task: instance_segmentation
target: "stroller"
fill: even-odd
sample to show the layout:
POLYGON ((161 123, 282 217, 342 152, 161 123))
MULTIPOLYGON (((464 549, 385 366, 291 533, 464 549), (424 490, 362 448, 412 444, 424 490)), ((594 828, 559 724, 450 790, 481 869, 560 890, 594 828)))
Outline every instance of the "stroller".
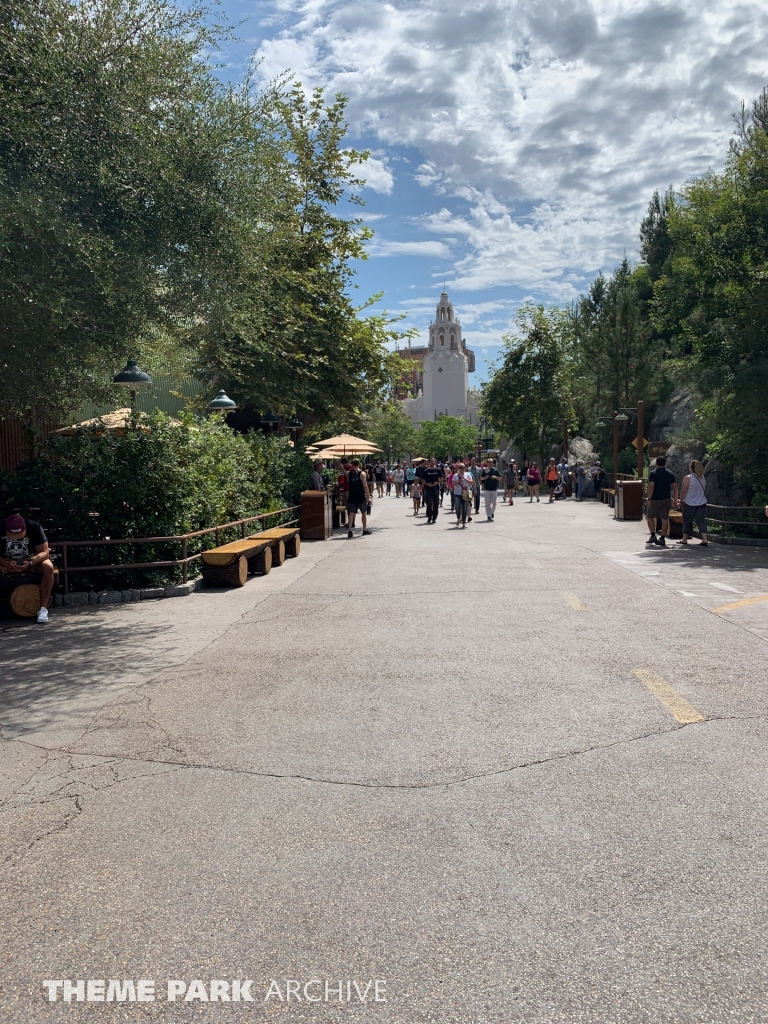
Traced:
POLYGON ((559 480, 554 490, 554 497, 556 501, 561 500, 565 497, 564 488, 562 482, 559 480))

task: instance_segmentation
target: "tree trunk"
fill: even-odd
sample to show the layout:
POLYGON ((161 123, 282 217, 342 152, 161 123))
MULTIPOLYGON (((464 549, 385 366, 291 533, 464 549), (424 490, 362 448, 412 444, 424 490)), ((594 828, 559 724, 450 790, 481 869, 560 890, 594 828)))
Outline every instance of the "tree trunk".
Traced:
POLYGON ((265 575, 270 572, 272 565, 272 547, 266 546, 263 551, 248 561, 250 571, 265 575))
POLYGON ((286 555, 291 558, 296 557, 299 555, 301 543, 299 534, 297 532, 296 536, 288 540, 286 544, 286 555))
POLYGON ((246 582, 248 571, 248 560, 241 555, 228 565, 224 566, 209 565, 204 562, 202 568, 203 579, 206 585, 211 587, 224 586, 242 587, 246 582))

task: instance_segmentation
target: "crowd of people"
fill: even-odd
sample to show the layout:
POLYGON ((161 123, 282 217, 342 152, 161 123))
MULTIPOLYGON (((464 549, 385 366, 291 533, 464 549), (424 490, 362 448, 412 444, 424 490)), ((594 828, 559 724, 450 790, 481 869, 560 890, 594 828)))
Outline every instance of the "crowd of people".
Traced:
MULTIPOLYGON (((500 468, 493 456, 482 460, 472 455, 467 460, 430 458, 390 465, 381 460, 362 465, 359 459, 345 459, 336 463, 337 474, 336 485, 348 513, 348 537, 352 537, 357 515, 360 513, 364 536, 368 534, 367 521, 373 496, 411 499, 414 518, 424 514, 427 524, 433 524, 446 500, 459 528, 463 528, 479 514, 482 500, 487 521, 494 521, 499 490, 502 494, 502 502, 512 506, 521 492, 531 503, 540 501, 542 486, 552 502, 572 496, 583 502, 588 479, 592 480, 595 495, 599 499, 605 475, 599 460, 595 460, 589 472, 580 460, 570 467, 564 457, 558 462, 552 457, 542 472, 535 460, 524 459, 520 467, 514 461, 500 468)), ((312 486, 322 490, 330 483, 319 460, 313 468, 312 486)))
MULTIPOLYGON (((536 460, 524 458, 520 466, 514 461, 499 468, 494 457, 481 460, 473 456, 467 459, 439 460, 433 457, 415 462, 397 462, 393 467, 380 460, 363 466, 358 458, 336 462, 338 476, 335 482, 348 515, 348 538, 353 537, 358 513, 361 519, 363 537, 370 534, 367 521, 374 492, 380 497, 411 498, 414 517, 425 516, 427 524, 434 524, 447 499, 447 509, 455 518, 457 528, 465 528, 479 513, 482 499, 487 522, 494 521, 499 493, 510 508, 521 493, 531 503, 541 501, 542 487, 550 503, 571 497, 584 502, 588 482, 592 483, 594 497, 599 500, 606 476, 599 460, 595 459, 589 470, 581 459, 571 466, 563 456, 558 462, 553 456, 541 470, 536 460)), ((670 513, 674 508, 682 511, 683 523, 681 545, 689 544, 695 523, 703 546, 708 544, 705 515, 707 499, 703 465, 693 460, 679 490, 675 477, 666 467, 665 457, 658 457, 652 466, 648 480, 646 516, 650 536, 646 544, 665 547, 670 533, 670 513)), ((312 486, 320 490, 329 486, 329 478, 321 460, 313 466, 312 486)))

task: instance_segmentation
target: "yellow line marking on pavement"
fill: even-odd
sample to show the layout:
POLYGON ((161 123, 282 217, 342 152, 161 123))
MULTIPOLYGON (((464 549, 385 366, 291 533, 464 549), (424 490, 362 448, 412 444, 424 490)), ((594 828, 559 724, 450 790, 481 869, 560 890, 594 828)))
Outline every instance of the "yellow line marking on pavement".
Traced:
POLYGON ((757 597, 747 598, 711 609, 712 613, 717 614, 762 602, 768 601, 768 595, 762 595, 757 597))
POLYGON ((677 721, 683 724, 690 724, 705 721, 704 717, 668 683, 654 671, 639 669, 634 673, 645 685, 652 694, 661 702, 677 721))
POLYGON ((588 609, 586 605, 582 602, 576 594, 568 592, 562 592, 562 596, 572 609, 579 611, 587 611, 588 609))

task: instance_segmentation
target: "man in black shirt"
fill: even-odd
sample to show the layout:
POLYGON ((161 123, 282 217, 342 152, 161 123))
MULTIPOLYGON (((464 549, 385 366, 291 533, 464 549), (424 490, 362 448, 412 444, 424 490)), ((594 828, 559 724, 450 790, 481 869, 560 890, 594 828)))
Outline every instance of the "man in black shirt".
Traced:
POLYGON ((435 458, 431 456, 428 467, 423 472, 422 477, 427 519, 428 524, 435 523, 439 508, 439 502, 440 482, 445 476, 437 466, 435 458))
POLYGON ((370 493, 366 473, 360 470, 360 461, 355 459, 349 464, 336 463, 339 471, 345 475, 349 487, 347 501, 348 523, 348 538, 352 538, 355 524, 355 517, 358 511, 361 513, 363 535, 370 535, 371 531, 367 527, 367 510, 370 499, 370 493))
POLYGON ((40 606, 37 616, 37 623, 48 622, 48 613, 47 609, 54 582, 54 569, 50 558, 48 541, 40 524, 16 514, 5 519, 0 530, 0 573, 9 575, 22 574, 32 574, 39 575, 40 606))
POLYGON ((656 466, 649 474, 647 500, 647 523, 650 533, 648 545, 666 546, 665 537, 669 535, 670 526, 669 515, 672 507, 678 507, 678 487, 674 474, 667 470, 665 457, 661 456, 656 459, 656 466), (661 519, 661 533, 658 539, 656 533, 656 519, 661 519))
POLYGON ((488 462, 487 466, 483 467, 480 475, 483 492, 486 513, 488 521, 494 520, 497 497, 498 487, 501 476, 494 459, 490 458, 488 462))

